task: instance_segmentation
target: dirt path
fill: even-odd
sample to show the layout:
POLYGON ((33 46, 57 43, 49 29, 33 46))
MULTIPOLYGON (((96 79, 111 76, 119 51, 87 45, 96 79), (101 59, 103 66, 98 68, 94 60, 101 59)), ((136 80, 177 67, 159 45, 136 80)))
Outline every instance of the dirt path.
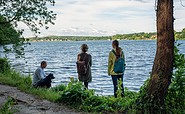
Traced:
POLYGON ((37 98, 32 95, 22 92, 15 87, 8 86, 6 85, 1 85, 0 83, 0 107, 7 101, 8 97, 14 98, 16 101, 16 105, 15 103, 14 108, 18 109, 18 112, 14 113, 17 114, 84 114, 86 113, 78 112, 73 109, 69 109, 68 107, 54 103, 51 102, 46 100, 42 100, 37 98))

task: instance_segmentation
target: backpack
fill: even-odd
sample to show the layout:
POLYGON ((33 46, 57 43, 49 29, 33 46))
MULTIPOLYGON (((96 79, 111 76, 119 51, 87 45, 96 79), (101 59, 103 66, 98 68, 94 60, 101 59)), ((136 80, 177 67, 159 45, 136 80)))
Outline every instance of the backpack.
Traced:
MULTIPOLYGON (((124 73, 125 67, 125 62, 124 58, 121 57, 121 54, 119 58, 115 60, 114 67, 113 69, 115 73, 124 73)), ((116 53, 113 49, 112 51, 115 55, 117 57, 116 53)), ((123 52, 122 53, 123 55, 123 52)))
POLYGON ((87 53, 82 61, 78 60, 77 59, 76 65, 77 63, 77 73, 80 75, 85 75, 87 72, 87 66, 85 62, 85 57, 86 59, 87 53))

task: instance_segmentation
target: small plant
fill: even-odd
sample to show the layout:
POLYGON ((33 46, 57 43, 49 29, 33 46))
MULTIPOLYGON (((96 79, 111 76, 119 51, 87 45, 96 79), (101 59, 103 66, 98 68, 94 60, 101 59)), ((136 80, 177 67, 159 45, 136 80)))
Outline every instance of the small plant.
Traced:
POLYGON ((78 106, 76 105, 81 105, 83 101, 87 98, 92 95, 94 95, 94 91, 91 91, 85 88, 85 86, 81 83, 83 82, 80 82, 71 78, 71 79, 66 88, 61 94, 61 97, 57 100, 60 102, 65 103, 69 105, 78 106))
POLYGON ((1 109, 0 107, 0 114, 13 114, 17 111, 16 110, 12 108, 15 103, 15 102, 12 98, 8 98, 8 99, 3 105, 1 109))
POLYGON ((118 80, 118 86, 117 84, 118 89, 116 93, 117 94, 117 98, 119 98, 123 97, 123 93, 124 95, 123 90, 122 86, 121 86, 123 82, 120 80, 122 79, 118 80))
POLYGON ((59 84, 61 85, 57 85, 57 86, 50 89, 54 92, 61 92, 65 90, 66 88, 66 86, 62 84, 59 84))

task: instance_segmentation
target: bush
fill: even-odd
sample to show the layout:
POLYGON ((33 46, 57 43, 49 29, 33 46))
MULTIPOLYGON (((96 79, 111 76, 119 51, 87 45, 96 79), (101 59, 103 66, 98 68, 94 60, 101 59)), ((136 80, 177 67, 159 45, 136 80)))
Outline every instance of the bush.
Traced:
POLYGON ((10 70, 10 66, 8 60, 5 58, 0 58, 0 73, 4 73, 6 71, 10 70))
POLYGON ((61 102, 67 104, 71 106, 77 106, 81 105, 83 101, 92 95, 94 95, 94 91, 90 91, 86 89, 84 85, 80 82, 76 81, 78 80, 71 79, 71 83, 70 81, 69 83, 64 91, 62 91, 61 96, 58 100, 58 102, 61 102))
POLYGON ((169 87, 168 93, 166 99, 166 105, 169 112, 178 114, 185 113, 185 108, 184 110, 185 104, 185 59, 184 55, 179 53, 179 51, 176 46, 175 48, 175 52, 174 69, 175 67, 174 72, 172 78, 172 82, 169 87))

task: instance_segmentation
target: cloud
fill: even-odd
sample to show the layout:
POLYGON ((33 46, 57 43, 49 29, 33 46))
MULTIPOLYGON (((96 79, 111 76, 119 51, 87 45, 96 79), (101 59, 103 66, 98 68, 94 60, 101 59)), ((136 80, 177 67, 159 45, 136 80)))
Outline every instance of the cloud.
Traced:
MULTIPOLYGON (((94 1, 86 0, 56 0, 56 3, 54 7, 50 7, 56 14, 57 12, 57 20, 55 21, 55 25, 50 26, 49 30, 45 31, 47 30, 42 29, 42 36, 47 35, 113 35, 118 33, 125 34, 123 33, 144 32, 155 32, 156 30, 156 22, 155 1, 149 0, 92 0, 94 1)), ((175 2, 174 15, 176 19, 175 24, 175 29, 182 29, 182 28, 185 24, 183 21, 185 18, 184 14, 185 8, 181 6, 180 7, 180 2, 175 2)))
POLYGON ((136 1, 144 3, 148 2, 148 0, 129 0, 132 1, 136 1))

